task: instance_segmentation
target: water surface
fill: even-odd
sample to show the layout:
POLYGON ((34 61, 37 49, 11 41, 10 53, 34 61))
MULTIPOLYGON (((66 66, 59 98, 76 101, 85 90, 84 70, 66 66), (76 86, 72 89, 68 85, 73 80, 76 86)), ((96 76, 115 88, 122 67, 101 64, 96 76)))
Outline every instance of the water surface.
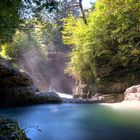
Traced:
POLYGON ((8 117, 14 117, 18 119, 20 125, 26 132, 28 137, 34 140, 140 140, 140 110, 135 110, 131 108, 112 108, 114 107, 98 104, 56 104, 58 105, 52 104, 46 105, 40 105, 25 107, 20 107, 8 109, 0 109, 0 115, 8 117))

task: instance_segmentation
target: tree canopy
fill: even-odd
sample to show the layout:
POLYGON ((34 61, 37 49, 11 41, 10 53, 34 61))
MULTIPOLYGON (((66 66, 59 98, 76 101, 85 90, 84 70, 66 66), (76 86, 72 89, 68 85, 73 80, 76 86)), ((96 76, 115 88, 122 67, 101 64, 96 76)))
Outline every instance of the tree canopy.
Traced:
POLYGON ((3 1, 4 0, 0 1, 0 44, 4 42, 8 42, 12 40, 12 37, 15 32, 15 30, 21 21, 20 16, 20 12, 21 0, 9 0, 3 1))
POLYGON ((89 82, 93 82, 105 75, 106 75, 116 68, 120 66, 121 67, 126 67, 130 65, 137 65, 140 61, 140 4, 139 0, 116 0, 112 1, 108 0, 97 0, 94 10, 91 12, 87 18, 88 25, 84 25, 83 21, 80 19, 78 19, 71 15, 67 18, 64 19, 65 24, 63 34, 63 39, 66 44, 70 44, 74 46, 71 55, 71 61, 68 66, 67 72, 83 81, 87 83, 89 82))
POLYGON ((6 42, 11 42, 12 40, 12 38, 15 33, 16 29, 24 29, 23 25, 22 27, 21 25, 24 21, 24 19, 32 18, 33 16, 37 16, 40 11, 44 9, 45 9, 50 12, 54 9, 57 9, 57 4, 58 2, 54 0, 4 0, 0 1, 0 44, 2 44, 6 42))

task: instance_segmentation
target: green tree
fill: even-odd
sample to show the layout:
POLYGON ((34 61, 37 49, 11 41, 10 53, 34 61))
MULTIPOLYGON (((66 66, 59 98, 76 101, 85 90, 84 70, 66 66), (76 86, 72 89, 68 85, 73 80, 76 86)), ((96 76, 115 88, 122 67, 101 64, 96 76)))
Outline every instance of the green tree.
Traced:
POLYGON ((16 29, 20 29, 19 28, 24 30, 25 27, 21 26, 21 23, 23 23, 25 19, 29 19, 40 14, 37 13, 41 13, 42 10, 45 10, 51 12, 55 9, 57 9, 57 4, 58 2, 54 0, 1 0, 0 3, 0 44, 1 44, 13 41, 12 40, 12 38, 16 31, 16 29))
POLYGON ((72 44, 74 47, 71 56, 71 61, 67 70, 71 74, 83 81, 87 83, 89 82, 93 82, 109 74, 117 68, 120 67, 124 67, 136 65, 140 62, 140 35, 139 31, 140 27, 140 2, 137 0, 116 0, 112 1, 108 0, 98 0, 95 5, 95 9, 91 12, 87 18, 88 25, 84 25, 81 19, 77 19, 72 16, 68 16, 70 17, 64 19, 65 22, 63 34, 63 39, 66 44, 72 44))
POLYGON ((25 26, 26 24, 27 29, 25 30, 17 30, 14 36, 13 37, 13 41, 10 43, 5 43, 2 47, 1 55, 5 57, 6 58, 11 58, 17 61, 21 61, 19 60, 22 59, 23 52, 24 53, 33 49, 34 50, 35 50, 39 53, 37 54, 42 54, 47 55, 47 52, 45 44, 46 42, 46 37, 48 33, 48 29, 49 23, 38 21, 34 19, 26 20, 25 25, 22 26, 25 26), (30 30, 29 28, 30 26, 30 30))
POLYGON ((7 42, 10 42, 12 40, 12 36, 14 35, 16 29, 21 21, 20 16, 20 12, 21 0, 5 0, 7 1, 1 0, 0 3, 0 44, 7 42))

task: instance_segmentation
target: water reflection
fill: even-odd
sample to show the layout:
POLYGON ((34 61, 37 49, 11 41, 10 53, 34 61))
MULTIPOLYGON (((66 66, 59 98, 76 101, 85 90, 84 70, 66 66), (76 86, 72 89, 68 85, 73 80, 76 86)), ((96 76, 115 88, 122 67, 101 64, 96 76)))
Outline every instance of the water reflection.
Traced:
POLYGON ((140 140, 140 124, 139 120, 140 116, 140 110, 135 111, 130 109, 128 110, 121 110, 115 109, 109 106, 96 104, 93 105, 89 104, 62 104, 58 105, 41 105, 26 107, 17 108, 9 109, 0 109, 0 114, 10 117, 14 117, 18 118, 20 124, 24 129, 29 127, 27 135, 33 140, 47 140, 45 139, 52 140, 103 140, 101 139, 108 140, 125 140, 123 139, 132 140, 140 140))

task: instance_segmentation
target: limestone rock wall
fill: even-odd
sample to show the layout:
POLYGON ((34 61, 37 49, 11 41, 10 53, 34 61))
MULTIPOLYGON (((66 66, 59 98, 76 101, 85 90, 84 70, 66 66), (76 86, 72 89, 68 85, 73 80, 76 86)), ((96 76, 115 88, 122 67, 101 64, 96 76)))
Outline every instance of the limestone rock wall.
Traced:
POLYGON ((108 100, 110 94, 110 100, 114 101, 115 103, 115 98, 120 101, 124 100, 123 99, 124 93, 127 88, 133 85, 136 85, 140 83, 140 65, 135 65, 137 66, 121 67, 117 67, 116 69, 108 71, 105 71, 102 67, 98 73, 97 72, 98 76, 99 76, 98 81, 92 83, 77 81, 75 85, 75 90, 74 97, 77 98, 84 98, 82 99, 91 98, 95 98, 100 97, 104 95, 108 95, 100 99, 106 99, 108 100), (114 98, 113 100, 111 99, 114 98), (102 72, 103 71, 105 72, 102 72))

